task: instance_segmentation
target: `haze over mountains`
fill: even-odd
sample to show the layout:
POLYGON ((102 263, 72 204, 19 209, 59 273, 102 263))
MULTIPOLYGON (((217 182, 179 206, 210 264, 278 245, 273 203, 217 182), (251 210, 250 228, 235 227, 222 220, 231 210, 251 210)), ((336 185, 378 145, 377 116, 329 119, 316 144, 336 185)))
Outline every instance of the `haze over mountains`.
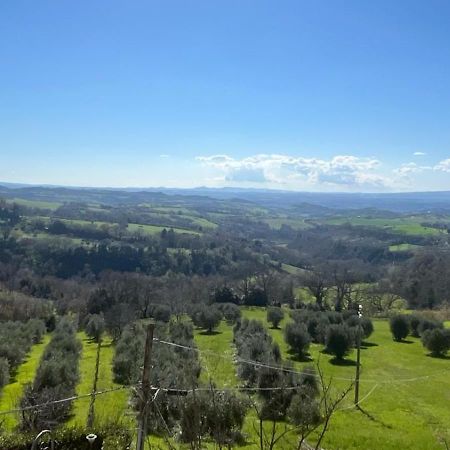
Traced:
POLYGON ((201 187, 190 189, 168 188, 90 188, 80 187, 44 186, 6 183, 0 182, 0 195, 6 198, 40 201, 79 202, 87 202, 91 201, 107 204, 113 204, 150 202, 154 200, 170 203, 176 200, 191 201, 196 203, 211 200, 249 202, 269 208, 282 209, 295 209, 300 212, 319 214, 327 210, 370 209, 409 213, 430 211, 437 212, 446 212, 450 210, 450 191, 393 193, 326 193, 282 191, 263 189, 223 188, 213 188, 201 187))

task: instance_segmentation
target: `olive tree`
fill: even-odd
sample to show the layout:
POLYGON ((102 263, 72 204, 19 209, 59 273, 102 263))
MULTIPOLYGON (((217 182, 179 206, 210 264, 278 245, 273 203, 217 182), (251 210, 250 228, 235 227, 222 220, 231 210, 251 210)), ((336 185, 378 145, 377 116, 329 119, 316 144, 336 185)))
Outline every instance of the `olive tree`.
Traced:
POLYGON ((399 342, 406 338, 408 336, 410 328, 409 327, 409 322, 408 318, 404 315, 396 315, 390 318, 390 329, 394 339, 399 342))
POLYGON ((311 342, 311 338, 308 332, 306 327, 304 323, 299 323, 291 322, 286 325, 284 334, 285 340, 295 354, 302 358, 305 356, 309 348, 311 342))
POLYGON ((330 325, 327 331, 326 338, 326 347, 327 351, 334 355, 337 360, 341 360, 347 355, 350 350, 353 341, 351 331, 347 325, 330 325))
POLYGON ((267 321, 271 323, 273 328, 277 329, 278 328, 280 323, 283 319, 284 318, 284 314, 283 310, 279 307, 269 307, 267 310, 267 321))
POLYGON ((429 350, 432 356, 441 357, 445 355, 450 348, 450 330, 438 328, 429 329, 424 332, 422 336, 422 342, 425 348, 429 350))
POLYGON ((102 335, 105 329, 105 320, 102 314, 91 314, 86 325, 86 331, 87 335, 97 342, 100 341, 102 335))

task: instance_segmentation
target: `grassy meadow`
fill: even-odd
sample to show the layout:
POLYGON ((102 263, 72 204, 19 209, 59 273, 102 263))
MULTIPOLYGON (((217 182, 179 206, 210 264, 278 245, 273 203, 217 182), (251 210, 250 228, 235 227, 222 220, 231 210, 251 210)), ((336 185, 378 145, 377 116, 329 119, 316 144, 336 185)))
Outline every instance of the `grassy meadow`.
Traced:
POLYGON ((421 223, 425 221, 425 218, 420 216, 415 216, 392 218, 376 218, 356 216, 356 217, 347 216, 345 217, 334 217, 327 220, 326 223, 333 225, 340 225, 348 223, 355 226, 367 226, 385 228, 404 235, 438 235, 445 232, 436 228, 423 226, 421 223))
MULTIPOLYGON (((23 393, 25 385, 33 382, 41 358, 46 346, 50 340, 50 335, 45 335, 40 343, 34 345, 31 349, 24 362, 18 368, 16 372, 13 376, 9 384, 5 385, 0 392, 0 411, 6 411, 17 408, 23 393)), ((17 426, 19 422, 19 418, 17 414, 9 414, 0 417, 0 424, 1 428, 8 432, 12 432, 17 426)))
MULTIPOLYGON (((125 389, 97 396, 95 403, 95 425, 101 425, 107 422, 121 422, 126 416, 129 391, 125 389)), ((76 391, 77 395, 82 395, 92 392, 94 378, 97 352, 97 343, 92 340, 83 332, 79 332, 78 337, 82 343, 82 349, 79 367, 80 375, 80 379, 76 391)), ((110 338, 106 337, 102 342, 100 352, 99 374, 97 384, 97 391, 121 386, 113 382, 112 364, 114 353, 114 348, 110 338)), ((85 426, 89 409, 90 397, 74 400, 73 409, 73 414, 68 424, 74 425, 85 426)))
MULTIPOLYGON (((330 429, 322 446, 328 450, 358 449, 373 450, 396 450, 401 447, 416 450, 436 450, 445 448, 442 442, 446 438, 450 443, 450 375, 450 358, 433 358, 427 355, 418 339, 409 337, 405 342, 399 343, 392 340, 387 320, 374 320, 375 332, 362 346, 361 401, 362 412, 352 408, 353 392, 349 394, 332 420, 330 429)), ((207 334, 201 330, 195 330, 195 342, 199 349, 203 368, 201 379, 207 384, 211 379, 218 388, 240 386, 233 359, 234 353, 232 326, 223 321, 214 333, 207 334)), ((289 351, 283 337, 283 328, 289 319, 287 313, 279 329, 272 329, 266 321, 266 311, 262 308, 242 308, 243 317, 260 320, 266 325, 273 338, 279 345, 285 359, 291 360, 297 370, 301 370, 305 364, 319 364, 327 379, 332 377, 335 395, 346 387, 355 374, 355 353, 348 355, 346 365, 334 365, 331 356, 322 352, 322 346, 313 344, 310 349, 310 362, 300 362, 289 351)), ((21 395, 24 384, 32 381, 41 356, 49 337, 45 336, 43 343, 33 346, 28 358, 19 368, 12 382, 3 389, 0 401, 0 410, 12 409, 21 395)), ((95 403, 96 426, 108 421, 126 421, 131 428, 135 428, 134 419, 127 403, 129 390, 119 391, 98 396, 95 403)), ((80 363, 80 380, 77 390, 78 394, 90 393, 92 387, 97 345, 81 331, 78 336, 83 345, 80 363)), ((114 348, 109 338, 102 342, 98 386, 98 390, 119 386, 114 383, 112 373, 112 362, 114 348)), ((90 398, 76 400, 73 405, 73 416, 67 424, 83 426, 86 422, 90 398)), ((250 411, 244 427, 247 443, 240 448, 248 450, 257 448, 257 435, 254 428, 254 412, 250 411)), ((150 436, 148 448, 169 448, 164 440, 160 437, 150 436)), ((289 433, 276 448, 292 448, 295 443, 295 433, 289 433)), ((17 424, 17 418, 13 415, 4 416, 3 426, 11 432, 17 424)))

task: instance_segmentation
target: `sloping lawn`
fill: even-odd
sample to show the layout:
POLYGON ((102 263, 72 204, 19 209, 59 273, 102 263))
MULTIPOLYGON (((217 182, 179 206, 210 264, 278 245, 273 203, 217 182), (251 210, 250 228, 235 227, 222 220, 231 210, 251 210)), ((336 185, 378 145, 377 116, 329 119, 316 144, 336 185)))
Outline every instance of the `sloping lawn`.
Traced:
MULTIPOLYGON (((332 421, 330 430, 323 444, 324 448, 332 450, 344 449, 387 450, 396 450, 403 448, 418 450, 438 450, 446 447, 440 441, 445 438, 450 443, 450 359, 433 358, 427 355, 419 339, 409 337, 405 343, 393 342, 387 320, 374 320, 375 331, 362 350, 362 369, 360 395, 361 405, 366 414, 352 409, 353 393, 352 391, 341 408, 351 408, 339 411, 332 421)), ((340 380, 336 378, 354 378, 355 368, 352 363, 355 359, 354 352, 347 357, 349 365, 341 366, 332 364, 330 355, 322 353, 323 346, 313 344, 310 349, 311 365, 320 360, 320 366, 327 377, 334 377, 336 392, 348 385, 349 381, 340 380)), ((283 337, 283 331, 269 329, 270 333, 279 344, 285 358, 291 359, 298 369, 308 363, 299 363, 289 353, 283 337)), ((266 312, 261 308, 243 309, 244 316, 261 320, 269 327, 265 319, 266 312)))
MULTIPOLYGON (((1 393, 0 402, 0 411, 5 411, 17 408, 23 393, 24 387, 27 384, 33 382, 39 363, 46 346, 50 340, 50 335, 46 334, 43 338, 42 342, 34 345, 28 355, 25 361, 18 367, 17 372, 11 382, 4 387, 1 393)), ((19 422, 17 414, 9 414, 0 417, 2 423, 1 428, 9 433, 15 429, 19 422)))
MULTIPOLYGON (((95 404, 95 424, 100 425, 106 422, 120 422, 124 420, 131 420, 131 418, 127 413, 126 415, 129 391, 125 389, 96 396, 95 404)), ((81 341, 83 346, 80 361, 80 379, 76 391, 78 395, 90 393, 92 390, 95 371, 97 348, 97 343, 88 338, 84 332, 79 332, 78 336, 81 341)), ((121 386, 113 382, 112 362, 114 354, 114 348, 109 337, 105 337, 102 343, 100 356, 99 375, 97 385, 97 391, 121 386)), ((73 404, 73 415, 69 422, 69 425, 76 425, 85 426, 89 410, 90 398, 86 397, 81 399, 75 400, 73 404)))

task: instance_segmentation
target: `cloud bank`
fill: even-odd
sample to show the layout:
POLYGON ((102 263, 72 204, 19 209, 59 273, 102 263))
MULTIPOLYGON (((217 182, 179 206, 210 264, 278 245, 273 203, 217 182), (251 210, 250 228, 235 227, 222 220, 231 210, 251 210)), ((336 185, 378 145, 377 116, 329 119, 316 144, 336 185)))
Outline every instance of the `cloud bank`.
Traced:
POLYGON ((395 168, 387 169, 377 158, 365 158, 349 155, 338 155, 328 159, 311 158, 292 156, 284 154, 258 154, 244 158, 238 159, 225 154, 207 156, 200 156, 196 158, 203 166, 213 170, 216 176, 214 180, 223 182, 222 184, 274 186, 282 188, 342 190, 361 191, 381 191, 385 190, 406 189, 411 185, 413 175, 429 171, 444 172, 450 173, 450 158, 442 161, 434 166, 420 165, 414 162, 407 162, 395 168))

